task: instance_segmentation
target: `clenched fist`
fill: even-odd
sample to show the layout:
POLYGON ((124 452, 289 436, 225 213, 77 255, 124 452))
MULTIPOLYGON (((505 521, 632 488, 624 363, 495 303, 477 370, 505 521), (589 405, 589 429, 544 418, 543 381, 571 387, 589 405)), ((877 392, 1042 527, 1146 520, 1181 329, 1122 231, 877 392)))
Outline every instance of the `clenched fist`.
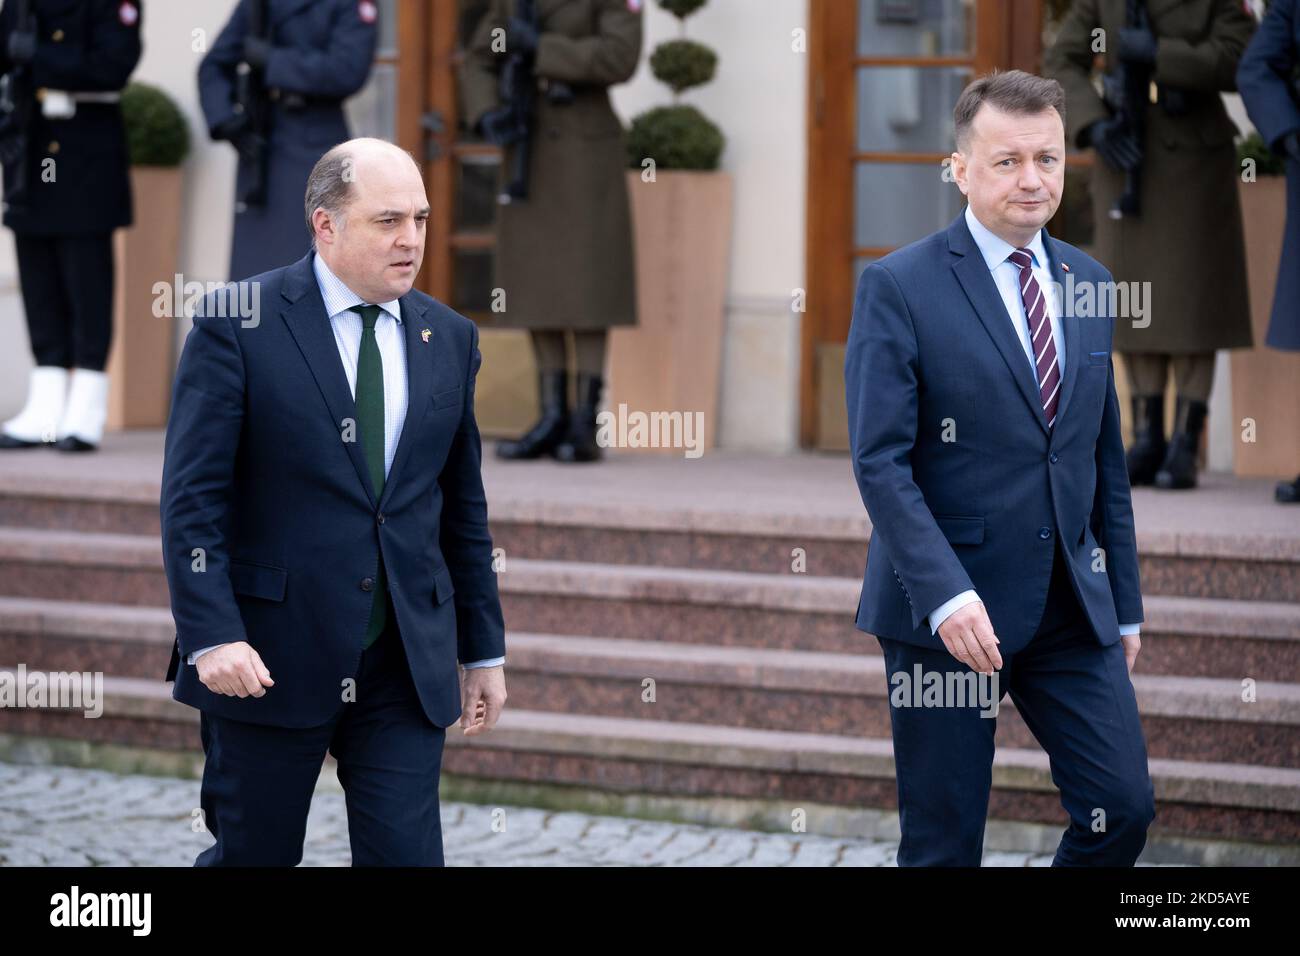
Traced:
POLYGON ((202 655, 196 662, 199 679, 213 693, 244 698, 251 696, 261 698, 274 683, 260 656, 245 640, 222 645, 202 655))

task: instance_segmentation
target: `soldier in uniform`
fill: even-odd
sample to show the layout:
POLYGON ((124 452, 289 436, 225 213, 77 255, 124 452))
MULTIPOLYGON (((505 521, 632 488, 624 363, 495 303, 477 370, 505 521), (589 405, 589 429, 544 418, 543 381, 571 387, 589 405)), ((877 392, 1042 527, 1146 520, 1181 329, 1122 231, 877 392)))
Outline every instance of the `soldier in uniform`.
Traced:
MULTIPOLYGON (((601 454, 595 438, 608 328, 636 323, 635 280, 624 131, 609 102, 608 87, 630 79, 639 61, 642 42, 641 0, 536 0, 537 23, 516 17, 516 0, 492 0, 470 43, 462 73, 464 112, 471 129, 491 135, 491 115, 502 107, 497 80, 501 63, 513 50, 530 53, 539 87, 528 172, 528 198, 500 206, 496 260, 497 286, 505 291, 505 307, 493 327, 528 329, 538 369, 541 417, 519 440, 498 443, 497 455, 506 459, 536 458, 548 454, 562 462, 595 461, 601 454), (566 332, 574 337, 576 402, 569 411, 566 332), (556 83, 568 87, 563 96, 553 95, 556 83)), ((501 169, 509 176, 517 146, 507 148, 501 169)))
POLYGON ((1132 320, 1116 322, 1113 347, 1124 354, 1133 410, 1134 441, 1127 454, 1130 484, 1187 489, 1196 484, 1196 459, 1211 387, 1216 349, 1248 348, 1252 345, 1241 212, 1237 190, 1236 128, 1227 115, 1220 93, 1234 90, 1237 65, 1255 27, 1239 0, 1148 0, 1149 29, 1126 26, 1126 0, 1075 0, 1044 63, 1047 72, 1062 83, 1067 95, 1067 137, 1080 148, 1091 147, 1098 153, 1091 185, 1095 217, 1095 256, 1109 268, 1117 283, 1150 282, 1149 326, 1135 328, 1132 320), (1145 109, 1145 137, 1137 143, 1092 85, 1095 29, 1103 30, 1105 73, 1114 74, 1123 64, 1150 71, 1152 100, 1145 109), (1131 162, 1140 151, 1141 214, 1112 220, 1109 213, 1126 187, 1125 169, 1131 162), (1174 434, 1166 442, 1163 415, 1166 376, 1171 366, 1178 391, 1174 434))
POLYGON ((140 28, 141 6, 138 0, 7 0, 0 12, 0 72, 10 78, 14 124, 6 130, 3 223, 14 231, 19 278, 34 361, 26 402, 19 414, 0 425, 0 449, 19 449, 51 444, 64 451, 94 451, 101 439, 107 412, 108 382, 105 370, 112 336, 114 271, 112 230, 132 223, 132 203, 125 132, 119 105, 120 94, 141 56, 140 28))
MULTIPOLYGON (((1300 351, 1300 4, 1295 0, 1272 0, 1264 20, 1242 59, 1237 76, 1238 87, 1253 123, 1270 147, 1285 158, 1287 183, 1287 225, 1266 343, 1275 349, 1300 351)), ((1279 482, 1274 496, 1279 503, 1300 503, 1300 475, 1293 481, 1279 482)))
POLYGON ((302 200, 311 169, 328 148, 351 138, 342 103, 366 84, 374 57, 378 11, 375 0, 242 0, 199 67, 198 80, 201 104, 212 139, 230 141, 240 153, 235 196, 245 196, 252 179, 265 175, 265 202, 236 205, 229 279, 236 281, 289 264, 305 255, 311 241, 304 224, 302 200), (250 71, 267 110, 267 129, 260 133, 235 94, 240 71, 250 71), (266 158, 258 171, 257 136, 264 136, 266 158), (263 25, 260 35, 249 28, 260 19, 263 25))

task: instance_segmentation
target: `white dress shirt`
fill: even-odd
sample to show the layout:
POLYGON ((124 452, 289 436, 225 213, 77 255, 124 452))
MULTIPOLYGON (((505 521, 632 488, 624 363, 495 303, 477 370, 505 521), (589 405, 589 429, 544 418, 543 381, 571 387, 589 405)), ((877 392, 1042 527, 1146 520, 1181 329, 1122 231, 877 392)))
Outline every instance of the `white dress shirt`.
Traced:
MULTIPOLYGON (((1016 331, 1037 382, 1037 370, 1026 312, 1020 290, 1020 268, 1008 258, 1017 248, 996 235, 979 222, 968 203, 964 214, 967 225, 993 277, 1013 327, 1016 331)), ((1061 305, 1058 298, 1060 291, 1050 270, 1040 230, 1025 247, 1032 255, 1031 270, 1044 295, 1057 354, 1057 360, 1063 382, 1066 366, 1066 357, 1061 305)), ((926 617, 933 633, 937 633, 939 626, 953 613, 965 605, 980 600, 974 590, 966 590, 939 606, 926 617)), ((1139 634, 1140 624, 1120 625, 1121 635, 1139 634)))
MULTIPOLYGON (((384 466, 386 477, 391 467, 407 412, 408 394, 405 338, 403 333, 400 301, 396 299, 379 304, 380 310, 374 329, 383 369, 385 406, 384 466)), ((313 255, 313 267, 351 393, 355 399, 357 368, 363 328, 362 316, 352 308, 367 303, 334 274, 319 255, 313 255)), ((466 668, 497 666, 505 662, 503 657, 464 664, 466 668)), ((221 645, 217 644, 192 652, 187 663, 194 664, 201 655, 221 645)))

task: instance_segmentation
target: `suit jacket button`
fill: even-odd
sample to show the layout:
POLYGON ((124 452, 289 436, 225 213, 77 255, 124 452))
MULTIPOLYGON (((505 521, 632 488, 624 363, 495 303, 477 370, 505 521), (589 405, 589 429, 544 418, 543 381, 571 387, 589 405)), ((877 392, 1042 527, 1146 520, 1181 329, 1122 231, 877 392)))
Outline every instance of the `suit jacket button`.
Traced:
POLYGON ((1049 461, 1054 464, 1058 462, 1060 456, 1054 452, 1049 456, 1049 461))
POLYGON ((371 591, 374 586, 374 582, 373 578, 367 577, 361 580, 360 586, 363 591, 371 591))
POLYGON ((1039 529, 1038 535, 1040 539, 1047 540, 1052 537, 1052 529, 1048 527, 1043 527, 1039 529))
POLYGON ((377 515, 377 522, 381 525, 385 523, 385 516, 382 512, 377 515))
POLYGON ((65 36, 63 29, 56 29, 51 36, 52 42, 62 42, 65 36))

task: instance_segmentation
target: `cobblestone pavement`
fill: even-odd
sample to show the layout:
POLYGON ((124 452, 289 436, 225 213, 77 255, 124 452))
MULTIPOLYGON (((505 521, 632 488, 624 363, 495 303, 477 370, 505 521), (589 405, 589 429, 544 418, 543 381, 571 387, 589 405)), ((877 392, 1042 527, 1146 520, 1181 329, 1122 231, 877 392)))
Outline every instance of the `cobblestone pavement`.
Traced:
MULTIPOLYGON (((893 866, 897 845, 889 841, 763 832, 514 807, 450 803, 442 805, 445 859, 449 866, 591 866, 616 865, 893 866)), ((208 834, 194 829, 199 797, 199 781, 53 766, 20 765, 0 762, 0 866, 188 866, 212 841, 208 834)), ((342 793, 317 791, 309 817, 302 865, 347 866, 350 862, 345 805, 342 793)), ((1020 866, 1049 864, 1052 856, 988 851, 984 865, 1020 866)))

